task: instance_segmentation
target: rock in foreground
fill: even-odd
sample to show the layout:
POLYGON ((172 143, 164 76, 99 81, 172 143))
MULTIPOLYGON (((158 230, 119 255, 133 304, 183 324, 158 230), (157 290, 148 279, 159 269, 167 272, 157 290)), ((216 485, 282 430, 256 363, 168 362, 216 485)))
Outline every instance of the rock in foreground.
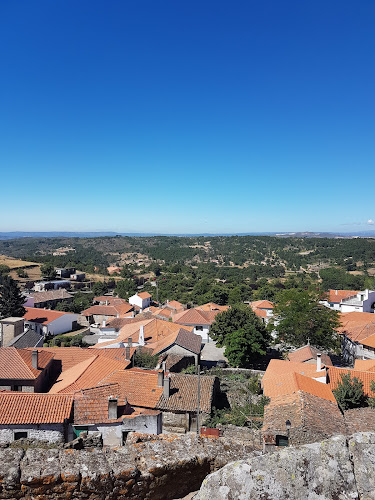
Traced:
POLYGON ((328 440, 295 448, 285 448, 280 451, 231 463, 206 478, 194 500, 251 500, 293 500, 338 500, 355 499, 366 500, 375 499, 375 433, 358 433, 349 438, 342 436, 336 436, 328 440))

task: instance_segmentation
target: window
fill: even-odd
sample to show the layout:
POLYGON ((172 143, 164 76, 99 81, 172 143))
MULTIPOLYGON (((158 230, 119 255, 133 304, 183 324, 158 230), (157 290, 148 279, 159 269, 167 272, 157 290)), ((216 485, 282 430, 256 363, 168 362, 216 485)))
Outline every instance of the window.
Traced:
POLYGON ((195 329, 197 331, 203 331, 203 326, 196 326, 195 329))
POLYGON ((280 435, 276 435, 276 446, 285 446, 283 447, 289 446, 289 438, 286 436, 280 435))
POLYGON ((22 439, 26 439, 28 436, 28 435, 27 431, 23 432, 19 431, 20 432, 14 432, 14 441, 22 439))
POLYGON ((21 392, 22 392, 22 386, 16 385, 14 385, 12 389, 12 391, 21 392))
POLYGON ((79 435, 83 432, 88 432, 88 426, 74 426, 73 429, 74 435, 75 437, 79 437, 79 435))

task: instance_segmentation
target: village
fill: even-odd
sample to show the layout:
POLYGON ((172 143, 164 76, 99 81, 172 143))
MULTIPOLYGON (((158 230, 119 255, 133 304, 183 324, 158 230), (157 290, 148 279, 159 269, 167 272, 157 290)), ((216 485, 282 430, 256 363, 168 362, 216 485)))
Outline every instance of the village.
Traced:
MULTIPOLYGON (((204 425, 222 404, 223 394, 219 373, 247 373, 258 386, 253 393, 264 400, 264 410, 245 419, 245 428, 256 436, 254 445, 266 453, 280 446, 293 446, 315 442, 339 434, 373 430, 375 411, 371 404, 347 409, 337 397, 337 391, 346 377, 359 383, 369 404, 375 392, 375 290, 331 290, 321 301, 322 307, 337 311, 340 321, 337 331, 340 337, 341 354, 331 358, 328 351, 317 348, 308 341, 304 346, 290 349, 281 356, 273 349, 268 355, 266 366, 261 369, 248 368, 238 369, 229 363, 224 350, 212 337, 211 329, 218 318, 228 313, 232 307, 219 305, 212 302, 189 308, 174 299, 160 303, 148 292, 140 290, 126 300, 109 293, 93 298, 92 305, 78 314, 54 309, 57 304, 66 304, 66 310, 74 297, 69 291, 69 283, 85 279, 84 273, 62 268, 54 270, 59 278, 51 281, 36 282, 33 289, 23 291, 25 315, 1 318, 0 323, 1 346, 0 351, 0 446, 29 442, 63 446, 82 447, 85 439, 91 446, 117 447, 125 446, 130 433, 149 435, 193 433, 218 439, 226 432, 226 425, 204 425)), ((278 322, 274 314, 275 304, 267 299, 242 304, 254 313, 261 326, 266 327, 270 320, 278 322)))

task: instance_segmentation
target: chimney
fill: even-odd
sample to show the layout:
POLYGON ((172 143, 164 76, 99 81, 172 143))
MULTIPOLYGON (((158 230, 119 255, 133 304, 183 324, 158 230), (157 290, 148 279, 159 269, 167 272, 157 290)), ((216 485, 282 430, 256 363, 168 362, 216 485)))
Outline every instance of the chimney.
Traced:
POLYGON ((125 358, 126 360, 130 360, 130 347, 128 346, 126 347, 125 348, 125 358))
POLYGON ((109 420, 113 419, 117 419, 117 409, 118 401, 116 397, 110 396, 108 400, 108 418, 109 420))
POLYGON ((140 326, 139 337, 139 342, 138 342, 140 346, 144 346, 145 345, 144 336, 144 326, 142 325, 140 326))
POLYGON ((106 306, 108 306, 108 300, 106 300, 105 303, 106 306))
POLYGON ((158 372, 158 376, 157 385, 159 387, 163 387, 164 383, 163 385, 164 375, 164 371, 162 370, 158 372))
POLYGON ((132 347, 132 339, 130 336, 128 339, 128 347, 132 347))
POLYGON ((32 366, 34 369, 38 369, 38 352, 37 350, 33 350, 32 353, 32 366))
POLYGON ((120 316, 118 312, 116 316, 118 319, 120 316))
POLYGON ((169 398, 170 394, 170 378, 166 377, 168 378, 164 378, 163 392, 163 396, 166 398, 169 398))
POLYGON ((164 372, 168 371, 166 369, 166 361, 163 361, 162 364, 162 368, 163 372, 164 372))
POLYGON ((105 328, 106 324, 106 322, 104 319, 102 322, 102 328, 105 328))
POLYGON ((317 355, 317 372, 321 371, 322 370, 321 355, 319 352, 317 355))

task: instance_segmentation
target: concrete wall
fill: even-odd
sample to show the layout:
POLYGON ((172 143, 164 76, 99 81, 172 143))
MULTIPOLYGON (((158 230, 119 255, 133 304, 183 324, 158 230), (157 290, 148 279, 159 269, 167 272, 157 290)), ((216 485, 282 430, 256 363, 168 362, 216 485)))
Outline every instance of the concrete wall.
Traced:
POLYGON ((19 424, 15 425, 0 425, 0 444, 10 443, 14 441, 14 432, 27 432, 27 438, 52 443, 64 442, 64 424, 19 424))
POLYGON ((21 318, 17 321, 9 322, 9 323, 4 320, 0 322, 0 326, 1 346, 4 347, 8 346, 11 341, 17 336, 23 333, 24 329, 24 320, 25 319, 21 318))
POLYGON ((121 446, 123 439, 123 432, 129 432, 133 431, 145 434, 160 434, 162 431, 162 417, 160 413, 156 415, 139 415, 133 418, 125 418, 121 424, 121 422, 117 422, 105 424, 100 424, 89 426, 88 435, 99 431, 102 435, 103 443, 104 446, 121 446))

